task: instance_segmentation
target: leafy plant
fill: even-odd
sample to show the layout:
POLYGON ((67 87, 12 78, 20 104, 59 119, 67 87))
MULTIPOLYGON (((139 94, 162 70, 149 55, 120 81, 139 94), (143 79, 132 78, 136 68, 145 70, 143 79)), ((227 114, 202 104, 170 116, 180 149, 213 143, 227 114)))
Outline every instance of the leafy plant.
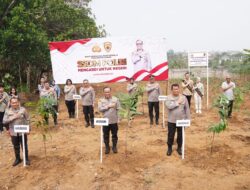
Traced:
POLYGON ((25 101, 24 106, 29 108, 33 108, 37 106, 37 103, 29 101, 30 102, 26 102, 25 101))
POLYGON ((47 151, 46 144, 47 138, 48 136, 52 137, 51 136, 49 132, 50 132, 50 127, 48 121, 44 118, 48 118, 49 116, 49 114, 56 114, 56 111, 53 106, 56 103, 54 99, 49 97, 45 97, 47 98, 42 98, 38 101, 37 108, 38 118, 36 118, 36 123, 35 121, 36 126, 39 130, 41 134, 43 139, 45 156, 47 159, 47 151))
POLYGON ((4 86, 6 92, 9 92, 11 88, 11 84, 13 83, 14 77, 8 73, 7 73, 3 76, 2 81, 2 82, 4 86))
POLYGON ((39 100, 38 105, 38 111, 39 115, 43 117, 44 118, 49 117, 49 114, 56 114, 56 111, 54 107, 52 106, 57 104, 57 100, 51 97, 47 97, 45 98, 43 97, 39 100))
POLYGON ((29 92, 29 89, 27 85, 25 84, 21 84, 23 85, 19 86, 18 91, 21 92, 25 92, 25 93, 29 92))
POLYGON ((228 124, 227 120, 228 116, 228 108, 229 102, 228 98, 224 95, 220 95, 215 101, 213 106, 217 108, 220 118, 220 122, 216 124, 215 124, 208 129, 208 131, 213 133, 213 135, 211 145, 211 154, 213 150, 214 138, 216 133, 218 134, 225 130, 226 129, 228 124))
POLYGON ((243 91, 239 88, 235 88, 234 91, 234 108, 239 109, 244 100, 244 96, 243 91))
POLYGON ((248 93, 250 90, 250 82, 249 81, 245 83, 243 89, 243 93, 248 93))
POLYGON ((136 92, 138 96, 138 98, 142 99, 141 100, 142 110, 142 114, 144 114, 144 101, 143 100, 144 96, 145 88, 144 86, 138 86, 136 90, 136 92))
POLYGON ((142 96, 143 92, 143 88, 140 87, 131 95, 123 93, 119 93, 117 96, 119 99, 121 104, 121 108, 119 111, 119 115, 121 119, 125 119, 127 120, 127 124, 125 134, 125 154, 127 158, 127 138, 128 128, 132 126, 131 125, 134 116, 142 114, 143 113, 137 112, 137 108, 139 96, 142 96))

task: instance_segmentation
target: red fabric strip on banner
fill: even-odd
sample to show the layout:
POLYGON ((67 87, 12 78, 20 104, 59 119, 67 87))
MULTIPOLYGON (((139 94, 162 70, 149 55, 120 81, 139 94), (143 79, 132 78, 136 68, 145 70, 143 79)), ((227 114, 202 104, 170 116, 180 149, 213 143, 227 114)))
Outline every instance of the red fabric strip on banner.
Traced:
POLYGON ((164 63, 158 65, 151 70, 150 73, 153 74, 163 67, 168 65, 168 62, 164 62, 164 63))
POLYGON ((89 39, 75 40, 69 41, 53 42, 49 42, 49 47, 50 51, 55 50, 57 50, 63 53, 74 44, 77 43, 84 44, 90 41, 91 39, 90 37, 89 39))
POLYGON ((108 81, 104 81, 108 83, 116 82, 120 80, 124 79, 128 80, 128 77, 124 76, 119 76, 121 77, 118 77, 108 81))
MULTIPOLYGON (((168 80, 168 70, 165 71, 160 74, 161 75, 155 76, 155 80, 158 81, 168 80)), ((141 80, 144 81, 148 81, 149 80, 149 76, 151 75, 149 75, 145 77, 141 80)))
MULTIPOLYGON (((144 73, 148 73, 147 76, 145 76, 142 80, 142 81, 146 81, 149 80, 149 76, 152 75, 162 68, 168 65, 168 62, 165 62, 163 63, 159 65, 158 65, 150 71, 149 72, 145 70, 141 70, 134 74, 133 77, 135 80, 144 73)), ((154 77, 156 78, 155 79, 159 81, 164 80, 168 80, 168 69, 166 70, 159 75, 154 77)), ((109 83, 116 82, 117 82, 123 79, 128 79, 128 77, 124 76, 121 76, 117 77, 111 80, 107 81, 104 81, 109 83)))

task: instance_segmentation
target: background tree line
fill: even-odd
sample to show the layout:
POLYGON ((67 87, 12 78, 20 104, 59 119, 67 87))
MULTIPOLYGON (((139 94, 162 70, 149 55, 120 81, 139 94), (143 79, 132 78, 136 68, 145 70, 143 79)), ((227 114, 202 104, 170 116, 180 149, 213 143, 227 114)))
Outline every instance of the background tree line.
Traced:
POLYGON ((89 0, 8 0, 0 0, 0 74, 0 81, 8 81, 17 86, 24 90, 28 91, 35 88, 40 77, 43 72, 49 72, 51 69, 51 65, 48 44, 49 41, 61 41, 88 38, 105 36, 107 34, 102 26, 97 26, 94 16, 88 6, 89 0))
MULTIPOLYGON (((239 74, 245 75, 249 75, 250 73, 250 50, 246 49, 245 49, 241 52, 229 52, 231 51, 225 52, 209 52, 209 67, 213 69, 227 69, 229 72, 239 74)), ((169 50, 167 54, 168 54, 168 58, 169 66, 170 69, 183 69, 188 68, 188 56, 187 52, 174 52, 173 50, 169 50)))

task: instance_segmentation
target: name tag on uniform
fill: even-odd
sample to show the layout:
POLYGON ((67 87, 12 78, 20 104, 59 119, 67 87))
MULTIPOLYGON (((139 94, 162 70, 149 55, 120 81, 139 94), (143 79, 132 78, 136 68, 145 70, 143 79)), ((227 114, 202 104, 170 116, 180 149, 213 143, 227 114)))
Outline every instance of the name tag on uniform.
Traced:
POLYGON ((101 126, 108 126, 109 124, 109 119, 107 118, 94 118, 94 125, 101 126))
POLYGON ((14 125, 14 132, 17 133, 29 133, 29 125, 14 125))
POLYGON ((76 100, 82 99, 81 98, 81 96, 79 95, 73 95, 73 99, 76 100))
POLYGON ((189 127, 191 124, 191 120, 177 120, 176 125, 178 127, 189 127))
POLYGON ((162 95, 158 97, 158 100, 161 101, 166 101, 167 100, 167 96, 162 95))

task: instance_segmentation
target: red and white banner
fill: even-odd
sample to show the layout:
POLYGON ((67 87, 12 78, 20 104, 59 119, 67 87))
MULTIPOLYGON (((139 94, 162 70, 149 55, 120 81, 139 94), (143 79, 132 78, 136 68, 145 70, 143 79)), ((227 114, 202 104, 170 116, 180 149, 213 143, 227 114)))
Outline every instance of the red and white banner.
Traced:
POLYGON ((97 38, 59 42, 51 42, 49 43, 51 58, 53 73, 54 78, 57 84, 65 84, 67 79, 71 79, 73 83, 82 83, 84 79, 88 79, 91 83, 108 82, 120 82, 125 81, 129 78, 133 77, 136 81, 147 80, 150 75, 154 75, 156 80, 168 80, 168 74, 167 49, 166 38, 124 38, 113 38, 97 38))

